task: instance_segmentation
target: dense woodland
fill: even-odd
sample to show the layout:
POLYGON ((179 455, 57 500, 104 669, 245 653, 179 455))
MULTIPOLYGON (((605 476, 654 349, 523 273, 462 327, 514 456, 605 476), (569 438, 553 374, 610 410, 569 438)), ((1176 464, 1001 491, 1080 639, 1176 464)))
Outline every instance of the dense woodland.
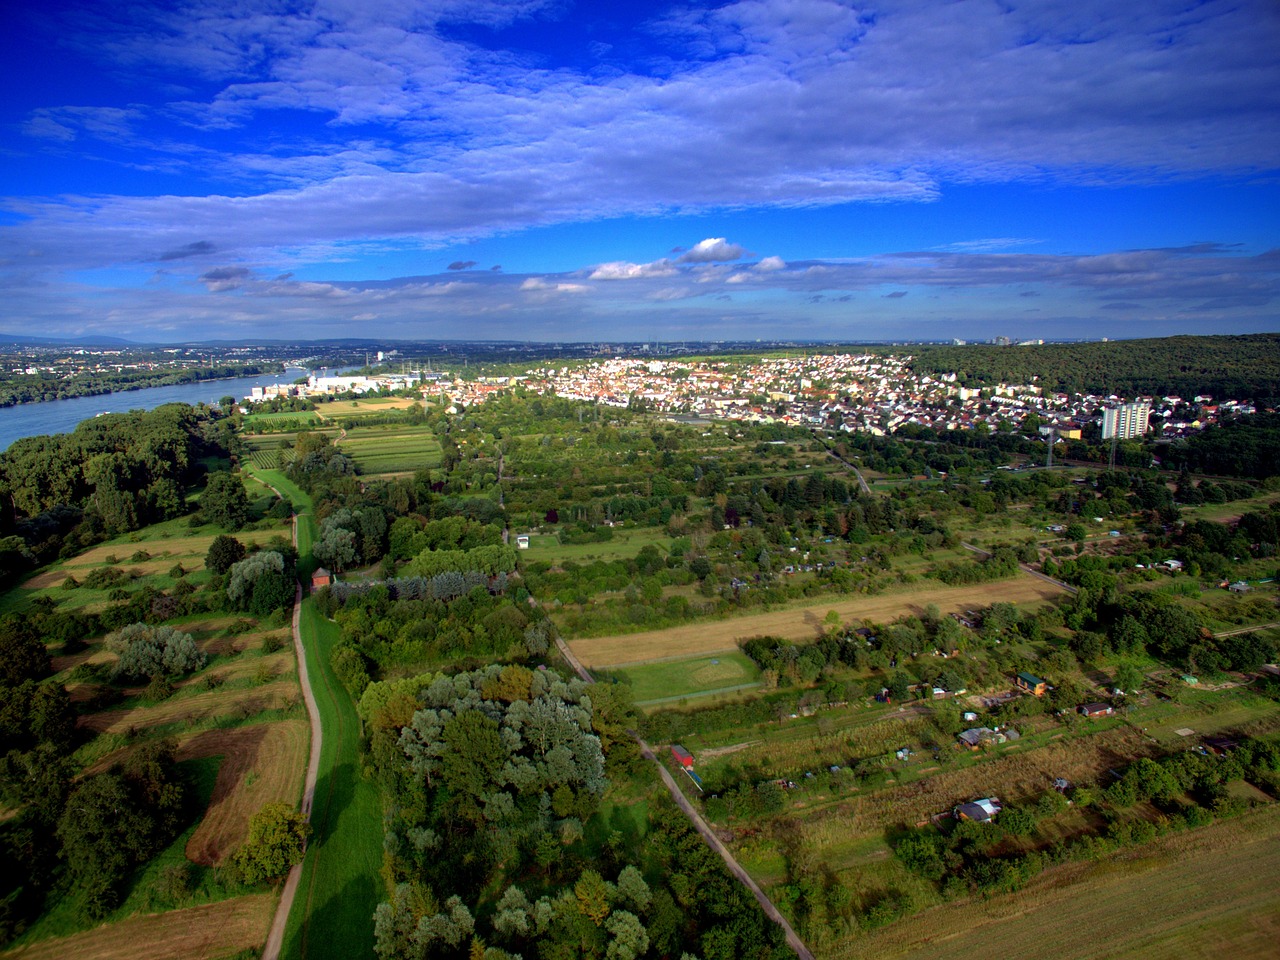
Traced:
POLYGON ((1219 398, 1252 399, 1269 408, 1280 402, 1280 334, 1258 334, 1241 336, 1189 337, 1023 346, 928 346, 920 348, 912 365, 916 372, 934 374, 956 373, 965 383, 979 384, 1040 382, 1049 390, 1071 394, 1179 396, 1187 400, 1201 394, 1219 398))

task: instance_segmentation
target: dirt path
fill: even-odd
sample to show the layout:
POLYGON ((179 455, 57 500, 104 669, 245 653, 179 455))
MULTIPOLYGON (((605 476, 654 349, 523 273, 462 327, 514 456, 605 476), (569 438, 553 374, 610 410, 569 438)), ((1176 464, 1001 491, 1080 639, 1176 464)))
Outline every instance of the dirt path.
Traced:
MULTIPOLYGON (((317 780, 321 746, 321 729, 319 713, 311 687, 300 630, 302 588, 299 582, 296 590, 292 621, 292 632, 300 682, 307 710, 311 733, 310 752, 301 808, 303 815, 310 820, 317 780)), ((290 869, 262 955, 263 960, 277 960, 281 951, 286 923, 298 888, 302 867, 301 862, 290 869)), ((293 519, 293 543, 297 547, 297 515, 293 519)))
POLYGON ((815 960, 814 956, 778 909, 738 862, 685 796, 663 764, 656 757, 647 743, 634 732, 629 731, 640 747, 643 756, 654 763, 673 799, 706 842, 721 856, 732 875, 751 891, 768 917, 783 928, 788 945, 797 955, 800 960, 815 960))

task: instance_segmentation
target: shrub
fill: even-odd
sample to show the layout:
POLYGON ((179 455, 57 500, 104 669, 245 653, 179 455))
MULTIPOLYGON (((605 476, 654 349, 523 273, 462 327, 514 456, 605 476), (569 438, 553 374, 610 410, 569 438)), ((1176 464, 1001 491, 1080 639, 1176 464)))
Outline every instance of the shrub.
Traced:
POLYGON ((192 637, 167 626, 154 627, 144 623, 134 623, 117 630, 106 638, 107 648, 118 654, 120 658, 115 669, 116 676, 145 678, 186 674, 203 667, 207 657, 198 650, 192 637))

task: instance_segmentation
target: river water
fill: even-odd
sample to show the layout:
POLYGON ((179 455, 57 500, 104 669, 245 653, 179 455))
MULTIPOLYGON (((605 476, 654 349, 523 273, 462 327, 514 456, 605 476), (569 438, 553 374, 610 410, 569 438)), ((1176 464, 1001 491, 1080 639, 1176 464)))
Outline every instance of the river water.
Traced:
MULTIPOLYGON (((240 399, 248 395, 254 386, 266 386, 278 383, 287 384, 308 375, 309 371, 299 368, 288 369, 254 376, 150 388, 93 396, 79 397, 0 408, 0 450, 5 450, 16 440, 24 437, 69 432, 80 422, 104 412, 114 413, 142 409, 151 409, 169 403, 205 404, 214 405, 221 398, 229 395, 240 399)), ((326 371, 330 375, 336 375, 336 371, 326 371)))

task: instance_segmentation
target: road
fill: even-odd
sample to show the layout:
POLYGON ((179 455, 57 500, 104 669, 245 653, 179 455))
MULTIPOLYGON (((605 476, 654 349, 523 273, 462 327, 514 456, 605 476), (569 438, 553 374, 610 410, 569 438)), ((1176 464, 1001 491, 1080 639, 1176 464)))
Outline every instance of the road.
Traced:
POLYGON ((661 761, 656 757, 646 742, 635 731, 628 731, 638 744, 644 757, 654 763, 673 799, 708 845, 720 855, 732 875, 747 887, 760 904, 767 916, 783 928, 788 945, 797 955, 800 960, 814 960, 814 956, 781 913, 748 873, 736 860, 731 853, 686 797, 661 761))

